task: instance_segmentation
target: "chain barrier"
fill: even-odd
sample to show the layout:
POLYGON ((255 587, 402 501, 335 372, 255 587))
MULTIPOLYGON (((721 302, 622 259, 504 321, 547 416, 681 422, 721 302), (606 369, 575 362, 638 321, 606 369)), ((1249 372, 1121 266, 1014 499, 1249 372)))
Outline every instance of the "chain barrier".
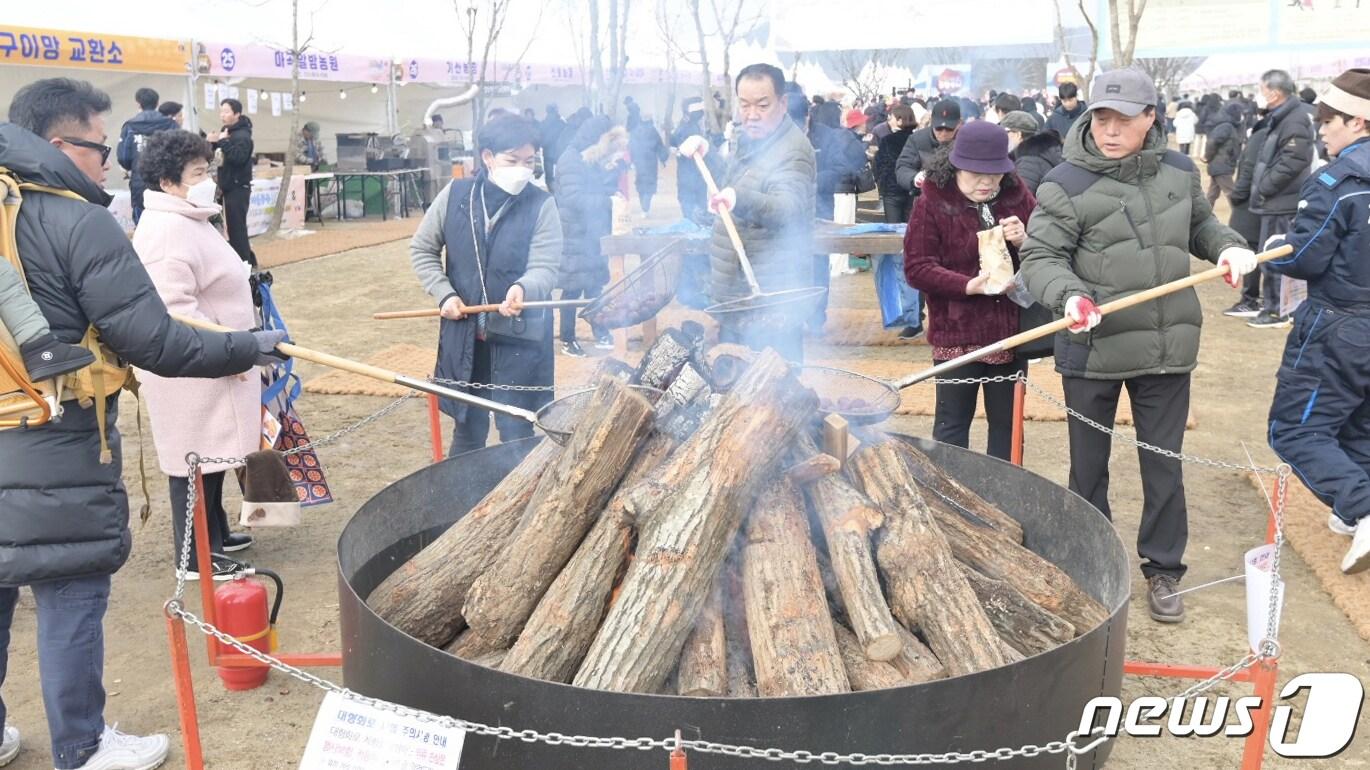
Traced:
MULTIPOLYGON (((433 713, 366 696, 273 657, 210 625, 184 606, 186 576, 189 563, 191 536, 183 539, 175 591, 164 607, 164 612, 234 650, 299 681, 356 702, 427 723, 458 729, 480 736, 557 746, 641 751, 677 749, 749 759, 806 764, 865 766, 929 766, 996 761, 1066 754, 1066 770, 1077 770, 1078 757, 1117 737, 1106 735, 1104 726, 1093 728, 1089 733, 1069 732, 1065 739, 1037 745, 959 752, 911 754, 879 754, 797 751, 695 740, 680 740, 676 734, 664 739, 584 736, 489 725, 433 713)), ((1276 522, 1271 585, 1266 626, 1269 636, 1261 642, 1260 649, 1175 696, 1183 699, 1201 694, 1265 660, 1277 659, 1281 652, 1278 637, 1280 557, 1284 539, 1284 509, 1290 466, 1267 469, 1195 457, 1149 445, 1085 418, 1028 381, 1024 373, 991 377, 935 380, 941 384, 979 384, 1022 380, 1035 392, 1083 422, 1135 446, 1180 460, 1220 468, 1276 472, 1278 489, 1272 507, 1276 522)), ((353 424, 316 441, 283 452, 290 455, 330 445, 392 413, 416 395, 411 393, 353 424)), ((244 458, 203 458, 192 452, 187 457, 189 479, 185 532, 193 533, 198 490, 194 480, 201 464, 240 465, 244 458)), ((499 390, 552 390, 546 386, 497 386, 432 378, 436 382, 464 387, 487 387, 499 390)), ((941 499, 966 510, 946 496, 936 493, 941 499)))
POLYGON ((428 377, 429 382, 460 388, 513 392, 552 392, 556 389, 556 385, 536 386, 529 386, 471 382, 462 380, 456 380, 434 377, 428 377))

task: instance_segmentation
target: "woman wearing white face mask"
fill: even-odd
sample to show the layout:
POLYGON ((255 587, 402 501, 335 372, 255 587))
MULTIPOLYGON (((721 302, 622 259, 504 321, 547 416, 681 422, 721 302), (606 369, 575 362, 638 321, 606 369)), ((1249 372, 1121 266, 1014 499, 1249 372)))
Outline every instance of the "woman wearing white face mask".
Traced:
MULTIPOLYGON (((549 194, 530 184, 537 152, 538 130, 533 123, 513 114, 491 119, 480 129, 478 147, 482 168, 473 178, 454 180, 434 199, 411 243, 411 263, 424 288, 440 307, 442 316, 436 372, 438 378, 493 385, 550 386, 553 381, 552 320, 549 310, 523 310, 523 302, 549 299, 554 289, 562 250, 562 228, 556 204, 549 194), (500 303, 499 313, 467 314, 467 306, 500 303)), ((484 447, 489 431, 490 414, 484 410, 445 400, 440 408, 456 421, 450 455, 484 447)), ((550 391, 512 391, 472 388, 472 394, 534 411, 552 400, 550 391)), ((498 414, 495 419, 502 442, 532 436, 532 426, 525 421, 498 414)))

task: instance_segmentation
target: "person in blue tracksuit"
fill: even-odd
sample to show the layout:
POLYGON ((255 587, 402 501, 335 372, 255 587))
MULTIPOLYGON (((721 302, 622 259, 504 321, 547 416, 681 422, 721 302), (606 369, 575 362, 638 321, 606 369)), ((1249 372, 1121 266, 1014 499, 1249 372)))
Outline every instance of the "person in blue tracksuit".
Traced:
POLYGON ((1303 186, 1297 215, 1288 234, 1273 237, 1264 245, 1268 250, 1287 243, 1294 249, 1290 255, 1267 263, 1275 272, 1308 281, 1308 299, 1297 309, 1279 373, 1269 420, 1269 444, 1315 495, 1333 510, 1328 523, 1333 532, 1354 537, 1340 568, 1349 575, 1370 568, 1370 434, 1370 69, 1352 69, 1337 77, 1319 102, 1317 121, 1333 162, 1316 172, 1303 186))

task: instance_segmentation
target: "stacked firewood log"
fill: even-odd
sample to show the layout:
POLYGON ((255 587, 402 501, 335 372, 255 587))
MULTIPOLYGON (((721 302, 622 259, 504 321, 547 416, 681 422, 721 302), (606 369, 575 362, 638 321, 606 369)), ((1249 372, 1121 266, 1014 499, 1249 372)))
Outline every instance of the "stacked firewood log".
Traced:
POLYGON ((803 696, 903 686, 1005 665, 1065 643, 1105 621, 1108 611, 1054 565, 1024 547, 1019 523, 947 474, 913 444, 877 433, 865 434, 850 457, 833 457, 818 447, 817 399, 779 355, 720 344, 705 350, 697 328, 664 333, 635 369, 621 364, 602 365, 594 396, 578 416, 574 434, 565 447, 544 440, 475 507, 379 585, 367 599, 376 614, 418 639, 475 663, 521 675, 605 690, 715 697, 803 696), (629 384, 649 386, 662 393, 653 399, 629 384))

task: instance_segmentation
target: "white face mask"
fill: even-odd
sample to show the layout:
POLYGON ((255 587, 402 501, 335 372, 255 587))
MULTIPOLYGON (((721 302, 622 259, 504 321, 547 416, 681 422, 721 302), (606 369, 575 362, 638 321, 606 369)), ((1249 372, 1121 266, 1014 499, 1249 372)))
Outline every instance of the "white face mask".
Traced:
POLYGON ((1255 96, 1254 100, 1257 108, 1263 110, 1268 108, 1268 100, 1263 93, 1258 92, 1255 96))
POLYGON ((523 166, 502 166, 493 168, 489 172, 489 178, 499 188, 512 196, 517 196, 533 177, 533 170, 523 166))

